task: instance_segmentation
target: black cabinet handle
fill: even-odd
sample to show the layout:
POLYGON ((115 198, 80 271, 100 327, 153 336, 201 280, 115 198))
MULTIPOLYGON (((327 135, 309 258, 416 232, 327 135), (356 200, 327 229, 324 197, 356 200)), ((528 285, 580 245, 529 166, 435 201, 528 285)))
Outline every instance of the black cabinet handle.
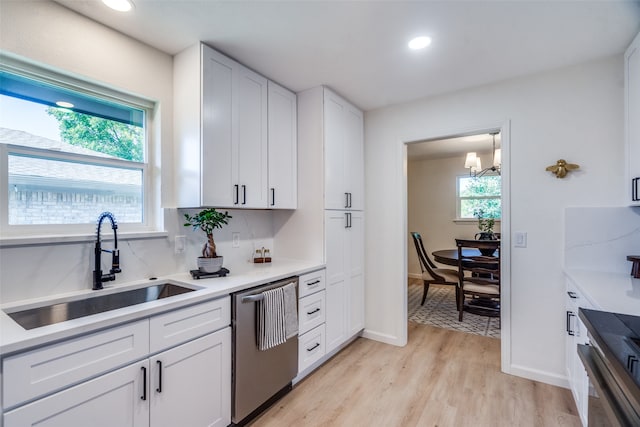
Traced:
POLYGON ((343 207, 348 208, 349 206, 349 193, 345 192, 344 195, 345 193, 345 206, 343 207))
POLYGON ((141 397, 141 401, 142 399, 143 401, 147 399, 147 371, 146 367, 141 367, 141 369, 143 373, 143 393, 141 397))
POLYGON ((347 212, 345 214, 345 228, 351 228, 351 213, 347 212))
POLYGON ((631 374, 634 374, 634 371, 636 364, 640 360, 634 355, 629 354, 627 358, 627 368, 631 374))
POLYGON ((631 193, 632 201, 639 201, 640 199, 640 195, 638 189, 638 184, 640 180, 640 176, 632 179, 632 184, 631 188, 632 194, 631 193))
POLYGON ((315 281, 307 283, 307 286, 313 286, 320 283, 320 280, 315 280, 315 281))
POLYGON ((246 203, 246 185, 242 185, 243 197, 242 205, 243 204, 244 206, 246 203))
POLYGON ((320 346, 320 343, 316 343, 315 345, 309 348, 307 348, 307 351, 310 352, 314 350, 315 349, 320 346))
POLYGON ((568 296, 572 299, 577 299, 578 297, 576 293, 572 291, 567 291, 568 296))
POLYGON ((157 392, 160 393, 162 392, 162 363, 159 359, 156 363, 157 363, 158 369, 158 386, 156 389, 157 392))
POLYGON ((320 308, 315 308, 317 309, 310 311, 312 312, 307 312, 307 315, 311 315, 316 313, 320 311, 320 308))
POLYGON ((274 206, 275 204, 275 188, 271 188, 271 206, 274 206))
POLYGON ((348 194, 348 206, 346 207, 351 208, 352 206, 352 193, 348 192, 350 193, 346 193, 348 194))
POLYGON ((236 185, 234 185, 234 200, 233 204, 236 204, 236 206, 239 202, 239 187, 236 183, 236 185))
POLYGON ((575 316, 573 312, 569 311, 566 311, 566 330, 569 336, 575 336, 575 332, 572 330, 571 329, 571 317, 574 316, 575 316))

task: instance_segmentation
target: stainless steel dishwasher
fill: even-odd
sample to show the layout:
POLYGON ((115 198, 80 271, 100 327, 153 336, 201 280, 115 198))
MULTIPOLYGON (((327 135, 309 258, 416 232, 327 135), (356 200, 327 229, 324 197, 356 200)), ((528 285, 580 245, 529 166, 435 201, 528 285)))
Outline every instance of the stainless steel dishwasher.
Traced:
POLYGON ((232 392, 232 425, 241 426, 248 422, 290 390, 292 379, 297 375, 298 365, 298 336, 289 339, 282 344, 264 351, 259 350, 257 344, 257 303, 262 292, 284 286, 293 282, 298 294, 298 277, 292 277, 287 279, 267 284, 232 294, 232 343, 233 347, 232 392))

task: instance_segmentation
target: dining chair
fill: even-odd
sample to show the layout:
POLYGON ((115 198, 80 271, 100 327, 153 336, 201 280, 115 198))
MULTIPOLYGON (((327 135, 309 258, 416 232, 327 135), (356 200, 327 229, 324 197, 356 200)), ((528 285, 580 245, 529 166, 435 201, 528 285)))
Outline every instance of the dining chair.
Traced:
POLYGON ((462 321, 464 311, 486 316, 500 317, 500 242, 493 240, 477 240, 455 239, 458 251, 458 303, 459 321, 462 321), (494 250, 491 256, 480 255, 481 249, 490 253, 494 250), (477 255, 470 255, 468 249, 477 249, 477 255), (469 301, 465 301, 466 297, 470 297, 469 301))
POLYGON ((422 273, 422 278, 424 287, 421 305, 425 303, 430 284, 452 285, 456 287, 456 300, 458 300, 458 294, 457 290, 458 280, 458 273, 456 270, 443 268, 438 268, 428 256, 426 251, 420 234, 416 232, 411 232, 412 237, 415 245, 422 273))

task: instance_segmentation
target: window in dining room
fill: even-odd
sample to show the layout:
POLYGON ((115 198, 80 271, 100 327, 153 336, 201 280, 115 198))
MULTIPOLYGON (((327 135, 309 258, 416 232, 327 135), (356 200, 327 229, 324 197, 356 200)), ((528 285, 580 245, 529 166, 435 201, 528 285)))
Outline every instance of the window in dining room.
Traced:
POLYGON ((457 176, 457 217, 460 219, 475 219, 474 213, 481 209, 485 213, 485 217, 499 219, 501 218, 501 175, 485 175, 481 177, 457 176))

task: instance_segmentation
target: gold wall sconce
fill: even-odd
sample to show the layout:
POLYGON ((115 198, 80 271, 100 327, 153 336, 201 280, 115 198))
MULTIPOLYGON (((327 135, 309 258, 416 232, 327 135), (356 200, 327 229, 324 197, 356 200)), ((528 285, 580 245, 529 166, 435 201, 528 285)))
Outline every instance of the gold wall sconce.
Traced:
POLYGON ((563 159, 558 159, 555 165, 548 166, 545 171, 549 171, 556 175, 556 178, 564 178, 570 171, 578 169, 580 165, 568 163, 563 159))

